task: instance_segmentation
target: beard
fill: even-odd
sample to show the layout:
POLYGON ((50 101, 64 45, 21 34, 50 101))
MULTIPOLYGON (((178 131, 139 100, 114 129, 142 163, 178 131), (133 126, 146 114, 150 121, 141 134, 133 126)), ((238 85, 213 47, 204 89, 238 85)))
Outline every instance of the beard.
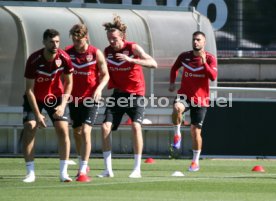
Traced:
POLYGON ((55 49, 49 49, 51 48, 47 49, 48 52, 52 54, 56 54, 57 52, 57 48, 55 49))
POLYGON ((193 50, 199 52, 202 48, 193 47, 193 50))

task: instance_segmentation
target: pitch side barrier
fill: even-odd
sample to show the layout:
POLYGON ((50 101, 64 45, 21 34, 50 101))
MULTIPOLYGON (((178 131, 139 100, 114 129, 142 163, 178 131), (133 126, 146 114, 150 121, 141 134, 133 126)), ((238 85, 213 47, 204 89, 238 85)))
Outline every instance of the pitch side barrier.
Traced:
MULTIPOLYGON (((8 146, 4 143, 12 144, 12 151, 9 147, 9 152, 15 155, 20 153, 19 149, 19 145, 21 134, 23 127, 22 121, 23 113, 22 107, 0 107, 0 134, 2 134, 6 134, 6 140, 2 137, 1 144, 2 148, 8 146)), ((172 111, 171 108, 147 108, 145 114, 145 120, 142 128, 146 136, 152 132, 157 131, 167 131, 169 134, 172 129, 172 126, 170 122, 170 116, 172 111)), ((101 108, 98 115, 98 119, 96 123, 93 127, 93 130, 100 132, 102 119, 103 121, 104 108, 101 108)), ((124 116, 123 120, 118 130, 119 131, 131 131, 131 124, 125 116, 124 116)), ((50 119, 46 113, 42 113, 46 116, 47 122, 47 127, 39 130, 42 131, 49 130, 53 130, 54 134, 54 128, 52 124, 49 120, 50 119)), ((186 132, 188 131, 188 127, 187 122, 185 125, 183 124, 182 130, 186 132)), ((1 151, 0 147, 0 154, 4 149, 1 151)), ((47 135, 48 131, 44 134, 47 135)), ((0 140, 2 136, 0 135, 0 140)), ((36 135, 40 135, 39 133, 36 135)), ((71 130, 71 124, 70 127, 71 130)))
MULTIPOLYGON (((240 156, 258 158, 275 158, 276 154, 275 145, 276 137, 273 126, 275 123, 276 103, 275 92, 276 94, 276 89, 270 88, 253 88, 231 87, 212 87, 217 93, 222 92, 225 94, 233 94, 233 97, 240 92, 244 92, 252 94, 256 97, 262 94, 262 98, 233 98, 231 102, 231 107, 219 107, 215 103, 214 107, 209 108, 203 128, 202 134, 204 139, 203 144, 204 148, 202 154, 207 156, 214 157, 216 156, 221 157, 230 158, 234 156, 240 156), (264 95, 266 94, 271 94, 268 96, 264 95)), ((220 97, 218 95, 217 102, 220 97)))
MULTIPOLYGON (((268 112, 276 109, 270 108, 275 106, 276 100, 270 99, 233 99, 232 105, 220 108, 218 105, 211 107, 206 117, 206 122, 203 127, 204 147, 204 155, 222 155, 221 153, 227 155, 273 155, 271 150, 263 147, 257 147, 256 149, 261 150, 259 154, 254 149, 252 152, 252 147, 248 148, 246 142, 243 148, 234 148, 240 141, 238 139, 245 136, 250 135, 250 141, 263 142, 263 140, 256 140, 261 133, 259 129, 262 129, 266 134, 267 139, 270 139, 273 133, 265 123, 274 119, 274 114, 268 112), (250 115, 254 119, 242 118, 244 114, 240 114, 241 110, 245 110, 249 107, 251 111, 250 115), (255 118, 257 121, 252 126, 252 122, 255 118), (231 149, 224 149, 228 146, 231 146, 231 149), (233 144, 229 145, 229 142, 233 142, 233 144), (264 115, 263 117, 259 117, 259 115, 264 115), (250 150, 250 152, 246 152, 246 150, 250 150), (261 108, 257 106, 261 105, 261 108), (258 127, 258 129, 253 130, 258 127)), ((146 108, 145 118, 150 120, 143 125, 143 131, 146 136, 145 138, 146 149, 153 151, 147 148, 147 144, 154 143, 154 146, 160 149, 159 151, 165 153, 169 143, 173 139, 172 126, 170 116, 173 108, 146 108), (155 138, 149 137, 153 135, 157 136, 155 138), (162 133, 168 135, 159 135, 162 133)), ((19 153, 18 143, 21 131, 23 127, 22 122, 22 107, 0 107, 0 124, 1 134, 6 134, 6 137, 1 136, 0 145, 0 152, 5 152, 5 147, 7 147, 7 143, 12 144, 12 151, 10 147, 7 151, 16 155, 19 153)), ((242 91, 253 92, 276 92, 276 89, 266 88, 251 88, 211 87, 211 90, 217 92, 222 91, 233 92, 233 93, 242 91)), ((118 131, 126 131, 128 136, 130 136, 128 132, 131 128, 126 117, 123 121, 118 131)), ((93 127, 99 134, 96 138, 100 138, 100 124, 104 112, 104 108, 100 108, 99 122, 93 127)), ((183 152, 189 154, 190 139, 186 137, 183 152)), ((121 136, 119 137, 114 134, 113 141, 118 141, 118 146, 123 146, 131 142, 120 143, 118 138, 124 138, 121 136)), ((189 134, 189 125, 187 124, 182 127, 185 135, 189 134)), ((53 126, 49 123, 47 128, 42 130, 46 130, 53 129, 53 126)), ((270 143, 267 142, 260 145, 259 146, 270 143)), ((189 115, 187 115, 187 120, 189 120, 189 115)), ((99 145, 95 145, 99 150, 99 145)), ((156 151, 154 152, 158 154, 160 152, 156 151)), ((232 100, 228 100, 229 104, 232 100)))

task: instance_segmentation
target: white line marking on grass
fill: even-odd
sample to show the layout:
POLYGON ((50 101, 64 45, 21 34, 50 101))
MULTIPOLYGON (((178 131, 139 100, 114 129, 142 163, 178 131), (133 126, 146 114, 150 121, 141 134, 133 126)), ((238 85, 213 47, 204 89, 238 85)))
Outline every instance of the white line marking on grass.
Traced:
MULTIPOLYGON (((83 183, 83 185, 81 185, 81 183, 72 184, 72 182, 69 184, 60 185, 44 186, 32 186, 12 187, 8 187, 6 188, 21 189, 36 189, 41 188, 39 189, 56 188, 66 188, 77 187, 98 186, 105 186, 112 185, 129 184, 146 183, 165 182, 169 182, 171 181, 176 182, 185 181, 190 180, 188 181, 207 180, 211 180, 209 179, 216 180, 230 179, 241 178, 248 178, 252 177, 252 179, 257 178, 265 178, 273 176, 276 178, 276 174, 246 174, 242 175, 223 176, 209 177, 192 177, 174 178, 158 179, 151 179, 148 177, 140 179, 132 179, 128 181, 117 182, 101 183, 93 183, 93 181, 90 183, 83 183), (148 180, 143 180, 146 179, 148 180)), ((29 184, 25 184, 23 185, 27 185, 29 184)))

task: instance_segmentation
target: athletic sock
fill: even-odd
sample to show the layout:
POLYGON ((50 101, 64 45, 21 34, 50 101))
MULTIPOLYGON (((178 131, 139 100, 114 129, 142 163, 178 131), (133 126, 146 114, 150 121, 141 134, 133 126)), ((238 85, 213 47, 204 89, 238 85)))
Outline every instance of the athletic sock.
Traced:
POLYGON ((180 130, 181 124, 177 125, 174 125, 174 134, 177 135, 181 136, 181 131, 180 130))
POLYGON ((199 161, 201 150, 193 150, 193 160, 191 160, 197 164, 199 164, 199 161))
POLYGON ((107 152, 103 152, 104 161, 105 167, 106 170, 110 172, 112 172, 112 162, 111 151, 105 151, 107 152))
POLYGON ((81 164, 80 169, 80 173, 82 173, 86 174, 87 172, 88 161, 82 161, 81 164))
POLYGON ((26 168, 27 174, 34 174, 34 169, 35 169, 34 165, 34 161, 28 161, 30 162, 26 162, 26 168))
POLYGON ((135 162, 134 165, 134 171, 139 171, 140 173, 141 169, 140 166, 141 168, 141 161, 142 155, 140 154, 135 154, 134 157, 135 162))
POLYGON ((66 160, 60 160, 60 175, 67 176, 68 176, 67 170, 68 166, 68 161, 66 160))

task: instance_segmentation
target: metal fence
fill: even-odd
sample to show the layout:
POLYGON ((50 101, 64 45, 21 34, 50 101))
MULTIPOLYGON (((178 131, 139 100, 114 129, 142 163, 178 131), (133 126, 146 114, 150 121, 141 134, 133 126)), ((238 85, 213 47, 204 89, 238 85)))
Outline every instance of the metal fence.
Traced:
POLYGON ((275 57, 276 53, 276 27, 272 24, 276 16, 276 13, 273 11, 276 5, 276 0, 268 0, 264 1, 258 0, 239 0, 233 1, 229 0, 225 0, 226 5, 227 3, 228 13, 227 20, 222 28, 221 28, 215 32, 216 36, 218 52, 218 57, 275 57))
MULTIPOLYGON (((241 57, 276 57, 276 27, 273 22, 276 16, 276 12, 274 12, 276 5, 276 0, 216 0, 135 0, 37 0, 43 2, 61 2, 84 3, 111 4, 138 5, 155 6, 182 7, 193 6, 201 13, 207 16, 213 25, 215 32, 217 43, 218 57, 222 58, 241 57)), ((35 0, 28 0, 31 1, 37 1, 35 0)))

